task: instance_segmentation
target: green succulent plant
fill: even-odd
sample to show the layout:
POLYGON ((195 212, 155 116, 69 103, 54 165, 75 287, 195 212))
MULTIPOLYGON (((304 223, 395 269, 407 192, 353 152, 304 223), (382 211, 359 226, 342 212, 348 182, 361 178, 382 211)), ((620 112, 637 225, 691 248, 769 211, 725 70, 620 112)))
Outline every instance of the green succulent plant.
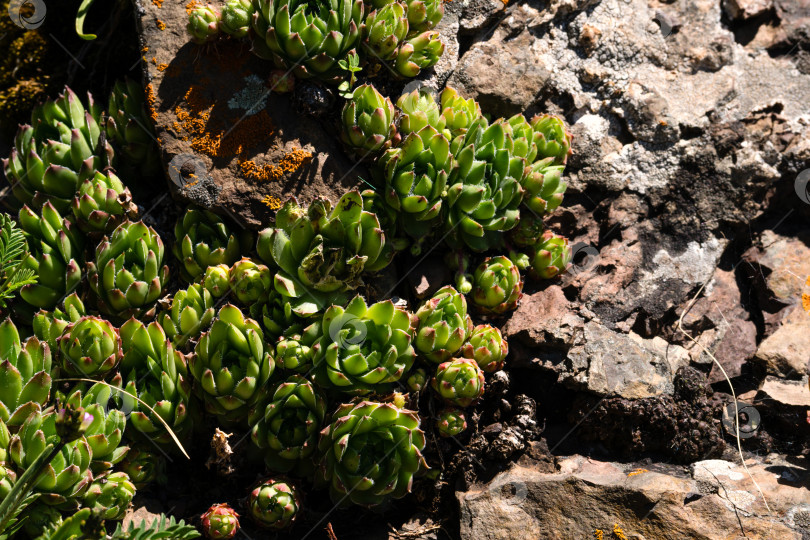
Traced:
POLYGON ((372 11, 366 17, 361 27, 363 48, 372 56, 380 60, 389 60, 396 55, 397 49, 407 36, 409 31, 409 25, 407 9, 401 2, 390 2, 372 11))
POLYGON ((118 468, 128 476, 137 489, 142 489, 154 481, 160 476, 163 465, 161 456, 142 447, 136 447, 130 449, 126 456, 119 465, 118 468))
POLYGON ((312 458, 317 446, 318 437, 326 415, 326 401, 307 379, 299 375, 292 375, 284 381, 274 386, 269 395, 266 406, 264 402, 252 412, 249 421, 252 426, 251 437, 254 444, 263 449, 265 461, 270 470, 285 473, 293 470, 302 475, 308 475, 314 470, 312 458))
POLYGON ((411 372, 406 381, 406 383, 410 391, 415 392, 421 392, 427 385, 429 378, 426 372, 423 368, 417 368, 411 372))
POLYGON ((211 540, 229 540, 235 537, 240 528, 239 518, 239 514, 226 503, 224 504, 213 504, 201 517, 201 522, 203 531, 206 537, 211 540))
POLYGON ((268 479, 250 493, 248 501, 248 508, 252 519, 261 527, 273 530, 282 530, 291 527, 297 517, 302 506, 302 498, 297 487, 289 481, 282 479, 268 479))
POLYGON ((192 41, 200 45, 208 43, 218 38, 220 30, 219 23, 220 11, 214 6, 210 4, 203 6, 199 6, 193 9, 189 14, 189 20, 186 29, 192 41))
POLYGON ((355 395, 363 395, 373 392, 381 393, 389 390, 391 384, 399 380, 410 370, 416 356, 412 344, 414 322, 411 315, 388 300, 368 306, 359 294, 346 307, 332 306, 325 312, 321 326, 322 337, 315 359, 315 369, 312 374, 316 383, 324 387, 355 395))
POLYGON ((0 323, 0 421, 13 428, 21 425, 30 414, 38 410, 47 403, 52 386, 51 369, 51 352, 49 346, 35 337, 30 338, 21 343, 17 328, 9 318, 0 323))
POLYGON ((117 366, 122 356, 121 340, 117 329, 106 320, 93 316, 85 316, 67 326, 58 341, 60 353, 61 365, 65 372, 73 376, 102 378, 117 366))
POLYGON ((97 475, 105 472, 124 459, 130 447, 121 444, 127 421, 126 415, 121 411, 107 407, 114 390, 109 385, 97 383, 86 390, 80 388, 76 390, 68 397, 66 402, 74 407, 80 407, 92 417, 84 436, 92 452, 91 470, 97 475))
POLYGON ((421 71, 436 64, 444 53, 445 45, 437 31, 426 31, 406 39, 397 51, 396 57, 393 61, 396 72, 402 77, 416 77, 421 71))
POLYGON ((521 248, 533 246, 542 240, 542 236, 545 229, 542 220, 530 212, 522 212, 517 226, 510 231, 508 237, 510 242, 514 245, 521 248))
POLYGON ((267 300, 273 287, 270 269, 265 265, 248 258, 244 258, 234 263, 229 272, 229 286, 231 291, 240 303, 249 306, 258 302, 262 302, 267 300))
POLYGON ((321 320, 319 319, 298 332, 290 332, 280 337, 275 348, 274 358, 276 367, 299 373, 307 373, 312 370, 316 359, 322 357, 323 339, 321 320))
POLYGON ((171 341, 174 347, 182 348, 188 343, 189 339, 194 339, 211 324, 215 315, 214 298, 208 289, 197 283, 190 285, 187 289, 176 291, 167 310, 159 313, 158 320, 166 335, 171 341))
MULTIPOLYGON (((44 469, 35 484, 35 491, 41 494, 39 500, 49 505, 67 508, 75 507, 78 501, 87 489, 92 480, 92 473, 89 468, 92 457, 92 450, 85 437, 81 435, 64 445, 44 469)), ((61 438, 57 428, 57 413, 42 413, 37 410, 32 413, 20 427, 18 432, 11 437, 9 447, 9 455, 17 467, 23 470, 29 467, 46 448, 48 444, 57 444, 61 438)))
POLYGON ((436 374, 431 383, 434 390, 446 401, 460 407, 466 407, 474 403, 483 395, 485 382, 483 371, 474 360, 463 358, 455 358, 441 364, 437 367, 436 374))
POLYGON ((123 472, 114 472, 108 476, 95 480, 89 487, 83 498, 83 506, 90 508, 99 508, 103 519, 115 521, 123 519, 136 491, 135 485, 130 480, 129 476, 123 472))
POLYGON ((146 97, 143 86, 138 82, 128 79, 116 81, 108 100, 106 132, 109 138, 119 151, 121 164, 119 168, 124 178, 134 178, 138 176, 152 178, 161 173, 162 167, 152 120, 147 112, 146 97))
POLYGON ((463 99, 454 88, 448 86, 442 92, 440 99, 442 113, 440 114, 446 123, 446 127, 451 133, 454 138, 465 133, 467 129, 482 117, 482 113, 479 105, 473 98, 463 99))
POLYGON ((384 192, 386 203, 399 213, 402 230, 417 241, 412 248, 416 255, 420 249, 420 243, 437 225, 448 195, 447 183, 455 165, 454 159, 451 153, 449 140, 433 126, 427 125, 418 131, 409 133, 398 147, 387 150, 378 162, 378 172, 385 184, 384 192))
POLYGON ((502 368, 505 359, 508 353, 508 344, 506 340, 502 335, 499 329, 487 324, 483 324, 475 327, 468 341, 462 346, 461 351, 462 356, 469 359, 473 359, 484 372, 494 372, 502 368))
POLYGON ((518 268, 508 257, 502 256, 486 258, 476 269, 473 275, 473 285, 470 296, 474 307, 480 312, 487 314, 501 314, 515 309, 522 296, 523 281, 518 268))
POLYGON ((14 140, 14 146, 8 159, 3 161, 4 170, 15 198, 19 202, 39 209, 48 200, 62 214, 69 212, 71 202, 81 182, 109 166, 114 166, 114 152, 108 141, 100 137, 102 131, 101 122, 102 109, 88 93, 87 108, 70 88, 65 87, 64 92, 55 100, 49 100, 32 111, 31 125, 21 126, 14 140))
POLYGON ((341 138, 343 142, 351 148, 366 154, 383 150, 391 144, 392 138, 395 142, 398 138, 397 131, 394 123, 395 115, 395 109, 389 98, 383 97, 372 85, 364 84, 356 88, 348 99, 342 111, 342 125, 341 138))
POLYGON ((260 57, 273 61, 279 68, 293 71, 296 76, 303 79, 315 77, 330 83, 338 83, 341 79, 338 62, 344 59, 359 43, 361 35, 360 28, 364 13, 363 0, 325 0, 317 2, 306 0, 252 0, 256 11, 252 26, 255 36, 253 40, 253 52, 260 57))
POLYGON ((246 420, 249 409, 259 401, 274 370, 275 365, 266 346, 261 328, 257 322, 244 316, 238 308, 230 304, 221 308, 209 331, 203 333, 189 362, 190 372, 197 382, 207 410, 225 420, 236 422, 246 420))
POLYGON ((205 273, 208 267, 224 264, 230 266, 238 260, 243 252, 248 250, 251 240, 248 233, 235 233, 224 219, 212 212, 191 206, 185 212, 176 222, 174 231, 176 240, 172 250, 175 256, 181 263, 181 277, 188 282, 193 282, 205 273))
POLYGON ((400 130, 403 135, 415 132, 418 132, 428 125, 442 133, 446 125, 446 120, 442 115, 438 105, 430 92, 424 89, 416 89, 409 93, 404 94, 397 100, 397 107, 401 110, 400 126, 400 130))
POLYGON ((384 249, 386 241, 377 216, 364 210, 361 195, 357 190, 345 194, 334 208, 328 200, 317 198, 305 210, 292 198, 277 212, 275 228, 264 229, 259 235, 257 250, 263 260, 279 267, 274 279, 275 289, 291 300, 293 311, 302 316, 310 315, 335 302, 339 294, 362 285, 361 273, 379 271, 390 262, 384 249))
POLYGON ((520 183, 524 176, 525 160, 512 154, 512 141, 502 122, 496 122, 488 126, 486 119, 482 117, 475 121, 467 131, 452 142, 451 151, 455 154, 458 166, 450 176, 447 200, 448 211, 447 218, 448 241, 455 246, 465 245, 474 251, 483 251, 503 244, 503 233, 511 229, 517 224, 520 213, 518 208, 522 200, 523 190, 520 183))
POLYGON ((536 116, 530 121, 535 133, 534 140, 537 147, 537 155, 539 159, 549 158, 553 158, 553 163, 557 165, 566 165, 568 158, 574 153, 571 147, 572 141, 572 137, 568 130, 564 121, 557 116, 544 114, 536 116))
POLYGON ((81 268, 83 262, 82 251, 84 246, 83 237, 68 219, 64 218, 50 202, 45 202, 41 210, 41 214, 37 214, 27 206, 23 206, 19 213, 20 228, 24 231, 29 249, 29 253, 20 264, 20 268, 29 270, 38 276, 38 282, 23 286, 20 290, 21 297, 31 306, 49 309, 56 305, 61 298, 78 287, 82 279, 81 268))
POLYGON ((350 501, 358 505, 369 506, 379 504, 389 497, 400 498, 410 491, 414 474, 428 467, 421 453, 425 446, 425 436, 420 427, 420 419, 416 412, 400 408, 393 404, 364 401, 358 403, 341 405, 333 415, 331 423, 323 430, 319 444, 321 458, 319 472, 321 479, 329 485, 333 501, 350 501))
POLYGON ((248 33, 255 9, 252 4, 251 0, 228 0, 222 8, 219 20, 219 27, 221 31, 235 38, 240 38, 245 37, 248 33))
POLYGON ((417 310, 416 315, 418 325, 416 330, 415 345, 418 352, 430 362, 439 363, 453 357, 465 342, 473 329, 473 323, 467 312, 467 305, 465 297, 450 286, 445 286, 438 291, 417 310))
POLYGON ((230 267, 224 264, 220 264, 215 266, 209 266, 205 271, 201 282, 204 288, 215 298, 220 298, 226 294, 230 289, 229 283, 230 277, 230 267))
POLYGON ((78 295, 74 292, 67 296, 62 302, 62 306, 55 308, 53 312, 42 310, 34 315, 32 323, 34 335, 40 340, 46 342, 53 353, 58 352, 58 341, 67 326, 71 323, 76 322, 81 318, 87 315, 86 308, 78 295))
POLYGON ((444 0, 403 0, 407 7, 407 13, 408 19, 411 29, 411 34, 421 33, 427 30, 431 30, 436 27, 443 17, 444 13, 444 0))
POLYGON ((530 249, 530 275, 536 279, 550 279, 565 272, 570 264, 572 253, 568 240, 547 230, 543 235, 541 241, 530 249))
POLYGON ((301 317, 294 312, 289 298, 284 296, 273 288, 268 291, 267 299, 250 305, 250 314, 252 318, 261 321, 268 343, 275 343, 280 337, 300 333, 306 323, 307 319, 301 317))
POLYGON ((126 221, 117 227, 109 237, 105 237, 96 248, 94 261, 88 263, 89 282, 92 289, 96 294, 99 311, 118 320, 124 320, 131 316, 152 317, 156 310, 156 302, 168 280, 169 270, 163 263, 164 248, 162 240, 155 230, 145 225, 142 221, 132 222, 126 221))
POLYGON ((35 503, 25 509, 22 515, 24 520, 23 523, 23 532, 30 538, 37 538, 47 532, 57 528, 61 525, 63 520, 61 512, 56 508, 40 503, 35 503))
POLYGON ((463 410, 451 406, 440 411, 436 423, 437 430, 440 436, 445 437, 453 437, 457 436, 467 429, 466 416, 463 410))
POLYGON ((125 219, 129 218, 134 219, 137 215, 137 207, 132 201, 131 193, 114 173, 110 172, 103 174, 97 171, 95 175, 81 182, 72 203, 73 215, 80 230, 90 235, 99 235, 110 232, 125 219))
POLYGON ((192 382, 186 357, 175 349, 160 324, 153 322, 146 326, 136 319, 130 319, 120 329, 125 354, 120 366, 124 391, 118 394, 122 410, 129 411, 129 424, 136 435, 146 438, 165 447, 173 445, 173 439, 166 426, 180 439, 186 439, 192 432, 193 420, 192 382))

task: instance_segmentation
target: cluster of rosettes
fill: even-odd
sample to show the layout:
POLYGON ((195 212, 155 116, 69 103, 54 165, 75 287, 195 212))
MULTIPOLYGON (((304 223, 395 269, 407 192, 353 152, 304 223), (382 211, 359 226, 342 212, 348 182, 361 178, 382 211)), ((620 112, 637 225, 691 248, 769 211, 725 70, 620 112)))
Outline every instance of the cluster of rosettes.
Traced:
POLYGON ((259 57, 273 61, 277 67, 302 79, 316 78, 329 83, 337 83, 349 77, 345 67, 351 57, 357 55, 357 62, 383 64, 400 77, 415 77, 423 69, 433 66, 443 54, 445 46, 435 28, 442 19, 444 12, 443 0, 329 0, 315 2, 304 0, 228 0, 221 8, 210 4, 197 7, 190 12, 187 30, 192 40, 199 44, 211 43, 224 34, 236 38, 251 37, 253 52, 259 57))

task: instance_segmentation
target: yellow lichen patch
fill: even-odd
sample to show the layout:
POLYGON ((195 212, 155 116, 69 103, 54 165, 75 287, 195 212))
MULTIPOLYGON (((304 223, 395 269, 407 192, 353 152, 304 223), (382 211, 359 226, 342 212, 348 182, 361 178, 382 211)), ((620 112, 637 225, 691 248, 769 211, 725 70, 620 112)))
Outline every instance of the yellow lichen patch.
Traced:
POLYGON ((166 26, 165 22, 159 19, 156 20, 156 25, 158 29, 162 31, 165 30, 166 26))
POLYGON ((165 71, 169 66, 169 65, 165 63, 161 63, 156 66, 156 69, 161 72, 165 71))
POLYGON ((162 8, 163 2, 163 0, 152 0, 152 4, 156 6, 158 9, 162 8))
POLYGON ((613 534, 617 540, 628 540, 627 536, 624 533, 621 527, 616 523, 613 528, 613 534))
POLYGON ((271 195, 266 195, 262 201, 266 205, 272 210, 278 210, 283 205, 282 201, 278 198, 271 195))
POLYGON ((142 49, 142 52, 145 53, 149 51, 149 47, 148 46, 144 46, 142 49))
POLYGON ((192 14, 191 13, 196 7, 200 6, 200 3, 196 0, 191 0, 185 5, 185 9, 187 13, 188 14, 192 14))
POLYGON ((604 533, 601 529, 597 529, 594 533, 594 536, 596 540, 604 540, 604 533))
POLYGON ((636 469, 628 473, 627 476, 630 477, 647 472, 649 472, 647 469, 639 468, 636 469))
POLYGON ((152 120, 156 123, 158 118, 157 112, 155 108, 156 99, 153 86, 150 82, 146 87, 146 98, 148 110, 150 116, 152 120))
POLYGON ((277 180, 283 177, 287 173, 297 170, 301 165, 311 159, 312 153, 299 149, 294 149, 280 160, 278 164, 267 164, 260 166, 251 160, 240 160, 239 165, 242 173, 246 178, 261 181, 268 181, 277 180))

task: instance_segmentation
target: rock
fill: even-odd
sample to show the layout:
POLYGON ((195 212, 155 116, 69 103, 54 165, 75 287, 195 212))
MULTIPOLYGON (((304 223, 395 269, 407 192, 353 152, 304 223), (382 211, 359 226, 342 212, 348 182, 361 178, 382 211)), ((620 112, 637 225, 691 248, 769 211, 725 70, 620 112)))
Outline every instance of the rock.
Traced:
POLYGON ((456 12, 459 14, 460 34, 472 34, 483 29, 504 13, 507 4, 500 0, 459 0, 453 3, 447 3, 445 7, 446 12, 456 12))
POLYGON ((786 237, 767 230, 762 233, 759 245, 751 248, 744 253, 743 259, 747 264, 742 266, 756 294, 766 325, 766 335, 772 334, 781 320, 787 313, 785 308, 795 305, 801 297, 807 277, 810 276, 810 234, 804 233, 795 238, 786 237))
POLYGON ((766 369, 768 374, 791 378, 799 378, 808 373, 808 361, 810 361, 810 315, 798 306, 784 319, 782 326, 761 343, 754 359, 766 369))
POLYGON ((773 0, 723 0, 723 7, 729 18, 736 20, 746 20, 760 15, 773 7, 773 0))
MULTIPOLYGON (((599 529, 607 539, 616 529, 628 538, 659 538, 713 540, 732 538, 741 525, 747 538, 798 540, 803 536, 776 510, 769 517, 757 496, 742 500, 750 511, 739 512, 729 507, 729 500, 718 493, 702 494, 695 479, 682 477, 677 467, 658 466, 650 471, 630 465, 597 461, 580 455, 561 460, 555 473, 544 473, 518 466, 499 474, 489 483, 457 494, 460 506, 460 532, 462 540, 487 540, 521 538, 565 539, 592 538, 599 529)), ((767 494, 778 499, 780 511, 794 509, 790 502, 803 496, 803 488, 796 486, 782 486, 771 480, 767 494)), ((775 477, 761 468, 755 468, 756 475, 775 477)), ((722 481, 735 492, 739 490, 724 477, 722 481)))
POLYGON ((633 333, 628 335, 616 333, 595 322, 588 322, 585 326, 583 342, 569 351, 567 364, 574 368, 571 372, 563 368, 560 374, 560 382, 574 388, 583 389, 601 396, 616 396, 633 399, 657 396, 674 392, 673 379, 678 368, 689 364, 688 353, 680 346, 667 344, 660 336, 648 341, 633 333))
MULTIPOLYGON (((721 327, 719 339, 715 343, 713 354, 725 371, 729 378, 739 377, 743 372, 743 366, 754 357, 757 351, 757 332, 755 324, 750 321, 736 320, 725 327, 721 327)), ((719 368, 713 363, 708 379, 711 384, 725 380, 724 376, 719 368)), ((707 357, 704 352, 701 357, 707 357)))
POLYGON ((502 329, 503 334, 512 345, 513 340, 518 340, 525 345, 534 348, 538 347, 560 349, 566 350, 581 339, 584 321, 575 311, 571 303, 566 298, 561 288, 554 284, 541 291, 530 295, 524 295, 517 309, 511 316, 502 329))
POLYGON ((771 376, 766 377, 759 390, 763 396, 758 399, 768 399, 785 406, 810 408, 810 390, 807 385, 806 381, 790 381, 771 376))
POLYGON ((782 444, 789 442, 795 444, 797 448, 802 448, 810 438, 810 421, 807 414, 810 409, 810 390, 808 386, 806 377, 799 381, 786 380, 768 375, 761 385, 753 403, 761 418, 762 429, 766 430, 768 434, 779 439, 782 444))

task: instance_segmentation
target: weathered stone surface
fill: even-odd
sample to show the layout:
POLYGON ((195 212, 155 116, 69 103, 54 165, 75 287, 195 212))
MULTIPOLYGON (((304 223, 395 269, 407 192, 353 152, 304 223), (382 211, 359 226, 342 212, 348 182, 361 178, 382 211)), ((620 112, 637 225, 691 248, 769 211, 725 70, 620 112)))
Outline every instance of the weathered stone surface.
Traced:
POLYGON ((799 378, 808 373, 808 362, 810 362, 810 315, 799 307, 795 307, 783 321, 782 325, 770 336, 761 343, 754 359, 761 363, 769 374, 793 378, 799 378))
POLYGON ((577 314, 559 286, 553 285, 531 295, 524 295, 518 308, 511 316, 502 330, 506 338, 512 343, 516 340, 529 347, 560 349, 566 350, 576 343, 581 341, 585 321, 577 314))
POLYGON ((762 14, 773 7, 773 0, 723 0, 723 7, 729 18, 734 19, 744 20, 752 18, 762 14))
MULTIPOLYGON (((628 538, 722 540, 741 535, 740 524, 748 538, 798 540, 803 536, 791 518, 780 518, 781 512, 795 510, 804 495, 801 486, 777 484, 773 474, 758 466, 752 468, 756 478, 766 484, 766 494, 773 513, 769 515, 756 495, 742 489, 751 487, 738 477, 736 469, 715 469, 732 474, 733 478, 722 476, 719 482, 727 492, 718 485, 683 476, 679 468, 659 466, 650 471, 629 465, 596 461, 582 456, 574 456, 559 462, 557 472, 549 474, 518 467, 497 475, 489 484, 458 494, 461 513, 461 537, 465 540, 503 540, 515 538, 543 538, 552 539, 593 538, 596 530, 602 530, 606 539, 617 525, 628 538), (735 510, 730 501, 740 502, 745 508, 735 510)), ((695 470, 706 470, 699 463, 695 470)))
POLYGON ((463 34, 470 34, 483 29, 495 21, 495 19, 502 16, 506 8, 506 4, 501 0, 461 0, 454 2, 449 2, 445 5, 446 12, 455 12, 459 14, 460 32, 463 34))
MULTIPOLYGON (((745 364, 757 353, 757 329, 752 321, 737 320, 718 330, 719 338, 716 342, 712 352, 715 358, 724 369, 729 378, 733 378, 741 375, 745 364)), ((713 364, 708 379, 710 384, 725 380, 725 376, 715 363, 713 364)), ((703 351, 700 358, 708 357, 703 351)))
POLYGON ((767 376, 759 390, 762 394, 762 398, 771 400, 785 406, 810 408, 810 389, 805 381, 794 381, 786 380, 771 376, 767 376))

